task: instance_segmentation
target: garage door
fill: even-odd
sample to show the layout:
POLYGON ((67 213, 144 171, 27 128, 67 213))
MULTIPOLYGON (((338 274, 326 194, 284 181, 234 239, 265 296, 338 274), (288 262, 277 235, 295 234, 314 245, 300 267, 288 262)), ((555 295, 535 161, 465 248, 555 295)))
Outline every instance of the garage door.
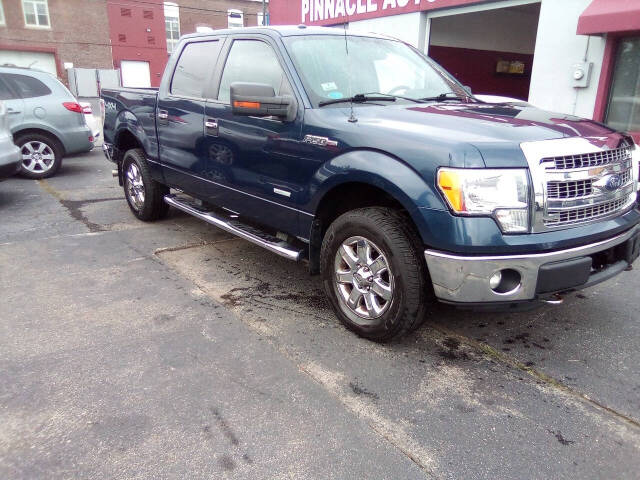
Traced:
POLYGON ((0 65, 6 64, 19 66, 20 67, 30 67, 48 72, 57 76, 56 62, 54 54, 41 52, 30 52, 7 50, 0 50, 0 65))
POLYGON ((124 59, 121 63, 121 74, 122 84, 124 87, 145 88, 151 87, 150 76, 150 67, 148 62, 140 61, 125 61, 124 59))

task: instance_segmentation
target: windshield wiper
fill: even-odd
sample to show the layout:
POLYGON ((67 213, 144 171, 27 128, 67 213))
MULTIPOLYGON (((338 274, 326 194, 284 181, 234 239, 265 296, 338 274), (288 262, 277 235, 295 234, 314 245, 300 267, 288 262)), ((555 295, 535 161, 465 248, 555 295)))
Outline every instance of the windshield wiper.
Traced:
POLYGON ((320 107, 331 104, 337 103, 348 102, 352 101, 355 103, 360 103, 364 101, 394 101, 398 98, 417 103, 423 103, 422 99, 417 99, 409 97, 399 95, 389 94, 378 92, 369 92, 371 93, 359 94, 352 97, 352 99, 348 97, 346 98, 330 100, 319 102, 320 107))
POLYGON ((356 103, 360 103, 372 101, 383 101, 396 102, 396 96, 381 96, 385 94, 375 94, 376 96, 368 94, 357 94, 352 97, 348 97, 337 99, 325 100, 318 103, 319 106, 322 107, 328 105, 339 103, 351 102, 356 103))
POLYGON ((420 100, 425 101, 433 101, 442 102, 448 100, 452 100, 456 101, 463 100, 468 100, 469 96, 462 97, 453 92, 447 92, 436 96, 430 97, 421 98, 420 100))

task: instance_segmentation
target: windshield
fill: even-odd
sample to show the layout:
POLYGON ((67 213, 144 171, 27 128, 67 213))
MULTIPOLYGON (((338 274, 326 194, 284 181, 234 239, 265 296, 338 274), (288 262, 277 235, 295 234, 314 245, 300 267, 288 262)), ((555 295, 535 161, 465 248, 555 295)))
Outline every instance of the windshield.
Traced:
POLYGON ((467 96, 462 87, 452 78, 438 69, 413 49, 399 41, 368 37, 348 36, 346 46, 344 35, 310 35, 285 37, 285 43, 312 103, 316 106, 323 101, 344 98, 357 94, 378 93, 402 96, 417 100, 447 94, 467 96))

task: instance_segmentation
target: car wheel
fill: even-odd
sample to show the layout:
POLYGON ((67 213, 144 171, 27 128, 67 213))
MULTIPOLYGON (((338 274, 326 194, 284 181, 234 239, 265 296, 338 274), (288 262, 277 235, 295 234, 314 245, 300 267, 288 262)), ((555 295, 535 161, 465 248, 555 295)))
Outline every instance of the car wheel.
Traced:
POLYGON ((125 153, 122 166, 123 178, 123 186, 126 199, 131 210, 138 219, 145 221, 151 221, 163 218, 168 214, 169 206, 164 201, 164 196, 169 193, 168 187, 157 182, 152 178, 145 158, 144 153, 141 149, 131 149, 125 153))
POLYGON ((62 148, 59 142, 55 139, 47 135, 36 133, 29 133, 22 135, 18 135, 15 141, 16 145, 21 149, 22 159, 20 174, 26 178, 39 179, 47 178, 52 176, 60 169, 62 162, 62 148))
POLYGON ((434 300, 432 288, 428 281, 428 276, 425 262, 420 253, 420 243, 407 218, 398 212, 389 208, 373 207, 354 210, 341 215, 329 227, 324 237, 321 252, 321 271, 324 287, 336 315, 345 326, 359 335, 373 341, 384 342, 417 328, 425 318, 427 306, 434 300))

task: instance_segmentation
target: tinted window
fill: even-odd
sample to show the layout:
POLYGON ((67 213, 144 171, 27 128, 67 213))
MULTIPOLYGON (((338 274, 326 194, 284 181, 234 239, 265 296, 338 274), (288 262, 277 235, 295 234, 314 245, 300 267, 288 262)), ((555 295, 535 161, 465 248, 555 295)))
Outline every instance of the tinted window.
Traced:
POLYGON ((229 104, 230 98, 230 85, 235 82, 246 82, 261 83, 273 86, 276 95, 280 95, 285 88, 289 90, 284 73, 272 48, 264 42, 252 40, 236 40, 233 44, 226 62, 221 81, 218 99, 229 104))
POLYGON ((200 98, 203 97, 203 91, 208 75, 212 68, 216 63, 220 48, 220 42, 216 41, 209 41, 207 42, 188 43, 183 50, 177 63, 173 76, 171 86, 171 93, 175 95, 200 98))
POLYGON ((51 91, 44 83, 37 79, 29 76, 16 74, 6 74, 2 76, 22 98, 31 98, 45 96, 51 94, 51 91))
MULTIPOLYGON (((12 99, 17 98, 13 93, 1 79, 0 80, 0 100, 8 100, 12 99)), ((2 75, 2 78, 4 78, 4 75, 2 75)))

